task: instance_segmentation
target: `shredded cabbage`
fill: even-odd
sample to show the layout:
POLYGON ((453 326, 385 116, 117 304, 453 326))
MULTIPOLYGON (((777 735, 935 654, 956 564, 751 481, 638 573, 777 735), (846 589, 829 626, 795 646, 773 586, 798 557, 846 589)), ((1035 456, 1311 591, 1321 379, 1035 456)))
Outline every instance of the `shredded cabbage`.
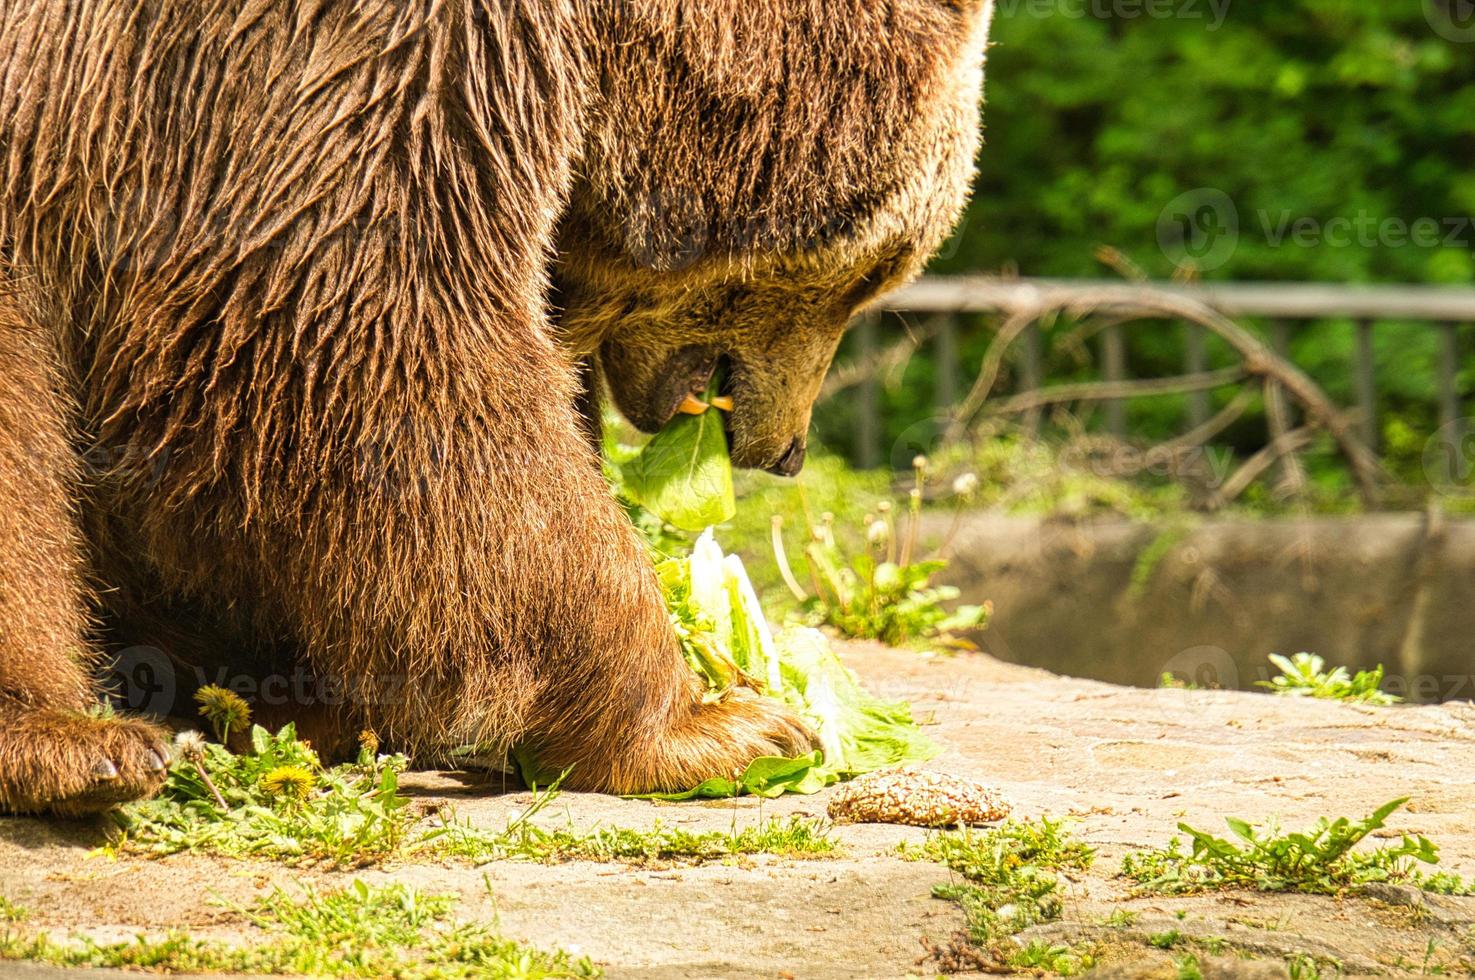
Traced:
POLYGON ((784 792, 812 793, 837 781, 888 766, 932 758, 939 749, 917 726, 905 701, 888 702, 871 696, 833 650, 824 634, 809 628, 787 628, 776 636, 768 624, 753 586, 738 555, 724 555, 710 528, 699 539, 690 557, 664 560, 657 568, 688 663, 706 682, 708 700, 719 700, 737 685, 755 686, 792 707, 815 729, 823 750, 794 760, 770 758, 756 760, 739 779, 715 777, 684 793, 660 794, 662 798, 679 799, 701 796, 729 796, 745 792, 774 797, 784 792))

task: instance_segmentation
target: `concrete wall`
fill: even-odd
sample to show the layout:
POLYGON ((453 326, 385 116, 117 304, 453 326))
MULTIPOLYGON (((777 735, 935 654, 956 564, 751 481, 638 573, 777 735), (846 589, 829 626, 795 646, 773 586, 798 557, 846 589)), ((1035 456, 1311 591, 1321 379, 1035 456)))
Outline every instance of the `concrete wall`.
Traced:
POLYGON ((1386 689, 1418 701, 1475 699, 1475 523, 1418 514, 1390 514, 1351 518, 1240 521, 1216 520, 1158 526, 1123 522, 1083 524, 979 516, 967 519, 955 540, 947 577, 970 601, 993 600, 997 611, 991 627, 977 638, 982 648, 1003 659, 1067 674, 1137 685, 1155 685, 1163 671, 1204 684, 1246 689, 1271 675, 1268 653, 1314 652, 1349 668, 1387 667, 1386 689))

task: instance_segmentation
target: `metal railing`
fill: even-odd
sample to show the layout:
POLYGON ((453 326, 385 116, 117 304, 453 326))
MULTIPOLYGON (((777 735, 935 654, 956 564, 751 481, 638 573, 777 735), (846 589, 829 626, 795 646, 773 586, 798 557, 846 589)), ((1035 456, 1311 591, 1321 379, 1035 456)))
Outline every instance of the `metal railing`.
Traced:
MULTIPOLYGON (((1379 440, 1379 405, 1373 338, 1380 322, 1418 321, 1440 332, 1439 354, 1434 373, 1439 421, 1446 438, 1457 441, 1464 412, 1458 384, 1460 324, 1475 323, 1475 289, 1432 286, 1367 286, 1289 283, 1141 283, 1108 280, 1006 279, 983 277, 934 277, 921 280, 885 299, 882 312, 923 316, 937 369, 935 401, 942 410, 957 403, 961 373, 957 317, 966 314, 1013 314, 1048 306, 1067 305, 1077 297, 1097 303, 1115 297, 1124 308, 1149 293, 1198 301, 1231 318, 1251 318, 1264 324, 1273 351, 1288 358, 1293 324, 1330 319, 1353 320, 1356 342, 1350 367, 1358 427, 1367 446, 1376 447, 1379 440)), ((858 463, 874 466, 879 460, 880 416, 874 379, 862 379, 856 412, 858 463)), ((1121 324, 1108 322, 1101 330, 1100 369, 1104 382, 1124 382, 1130 379, 1128 348, 1121 324)), ((1033 325, 1021 338, 1015 393, 1038 391, 1044 384, 1040 333, 1033 325)), ((1204 330, 1191 326, 1184 347, 1184 375, 1210 377, 1204 330)), ((871 316, 857 324, 858 361, 881 357, 880 318, 871 316)), ((1103 399, 1106 428, 1115 435, 1126 436, 1125 399, 1103 399)), ((1187 392, 1189 425, 1198 426, 1210 415, 1209 389, 1187 392)))

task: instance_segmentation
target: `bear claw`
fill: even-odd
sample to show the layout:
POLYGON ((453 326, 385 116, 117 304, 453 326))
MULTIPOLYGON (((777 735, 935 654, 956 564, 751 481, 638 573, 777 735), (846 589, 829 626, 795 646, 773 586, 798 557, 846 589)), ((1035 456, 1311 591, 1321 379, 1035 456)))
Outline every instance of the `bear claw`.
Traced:
POLYGON ((151 796, 161 788, 167 775, 168 752, 161 728, 142 720, 123 718, 98 718, 79 712, 56 709, 25 708, 0 711, 0 810, 21 813, 50 812, 60 816, 83 816, 102 812, 126 802, 151 796))

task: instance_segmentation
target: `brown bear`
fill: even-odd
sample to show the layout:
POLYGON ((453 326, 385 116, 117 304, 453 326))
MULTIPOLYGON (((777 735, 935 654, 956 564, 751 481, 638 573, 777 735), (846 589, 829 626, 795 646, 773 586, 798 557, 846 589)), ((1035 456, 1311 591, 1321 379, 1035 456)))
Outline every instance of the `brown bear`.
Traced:
POLYGON ((729 424, 736 462, 793 474, 802 462, 811 404, 846 324, 858 308, 915 273, 956 219, 972 176, 990 0, 2 0, 0 29, 0 809, 78 814, 156 791, 168 759, 161 727, 96 709, 95 667, 108 648, 152 644, 177 664, 245 674, 296 670, 336 680, 339 729, 366 727, 426 760, 456 744, 531 745, 547 768, 572 768, 569 787, 618 792, 679 789, 765 754, 806 752, 813 739, 795 714, 751 692, 704 706, 680 654, 646 552, 604 482, 587 431, 602 387, 633 423, 653 431, 722 364, 734 405, 729 424))

